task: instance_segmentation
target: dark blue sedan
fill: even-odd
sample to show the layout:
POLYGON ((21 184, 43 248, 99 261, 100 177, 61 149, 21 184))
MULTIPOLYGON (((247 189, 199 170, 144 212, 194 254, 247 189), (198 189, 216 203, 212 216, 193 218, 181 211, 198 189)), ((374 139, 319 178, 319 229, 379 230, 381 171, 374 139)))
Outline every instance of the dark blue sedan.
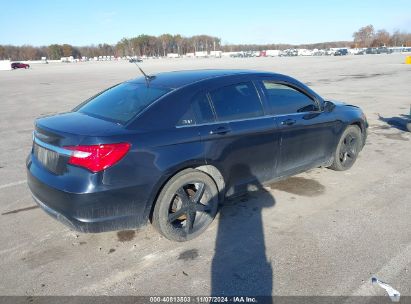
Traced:
POLYGON ((28 183, 35 200, 46 212, 74 229, 84 232, 97 232, 139 227, 150 221, 167 238, 178 241, 190 240, 203 232, 215 217, 219 204, 224 198, 247 191, 249 185, 261 185, 299 173, 318 166, 325 166, 339 171, 348 169, 353 165, 366 140, 367 122, 363 112, 356 106, 336 102, 326 101, 302 83, 288 76, 265 72, 238 70, 200 70, 162 73, 130 80, 112 87, 87 100, 70 112, 36 119, 32 150, 27 160, 28 183))

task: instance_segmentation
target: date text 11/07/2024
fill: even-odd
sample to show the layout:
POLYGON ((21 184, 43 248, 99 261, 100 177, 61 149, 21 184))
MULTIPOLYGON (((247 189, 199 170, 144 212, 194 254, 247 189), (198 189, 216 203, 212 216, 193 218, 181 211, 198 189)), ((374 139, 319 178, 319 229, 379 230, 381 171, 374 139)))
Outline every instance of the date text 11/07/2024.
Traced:
POLYGON ((225 297, 225 296, 220 297, 216 296, 217 297, 209 296, 194 296, 196 297, 184 296, 179 297, 177 296, 167 297, 161 296, 163 297, 150 297, 150 303, 260 303, 256 297, 240 296, 225 297))

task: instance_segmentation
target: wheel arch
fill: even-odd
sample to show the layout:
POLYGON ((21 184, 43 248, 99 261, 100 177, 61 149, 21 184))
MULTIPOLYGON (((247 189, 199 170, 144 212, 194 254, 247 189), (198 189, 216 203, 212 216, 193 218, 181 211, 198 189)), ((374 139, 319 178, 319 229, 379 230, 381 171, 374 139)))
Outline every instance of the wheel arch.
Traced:
POLYGON ((211 177, 214 181, 216 183, 218 191, 220 196, 220 200, 224 197, 225 191, 226 186, 224 178, 222 174, 219 169, 212 165, 207 164, 209 165, 203 165, 193 168, 205 173, 211 177))
POLYGON ((363 132, 364 134, 364 128, 363 124, 359 121, 355 121, 351 122, 348 126, 358 126, 362 134, 363 132))
POLYGON ((361 150, 363 148, 366 142, 367 138, 367 126, 365 122, 357 120, 358 121, 353 121, 346 127, 351 126, 356 126, 360 129, 362 140, 361 150))

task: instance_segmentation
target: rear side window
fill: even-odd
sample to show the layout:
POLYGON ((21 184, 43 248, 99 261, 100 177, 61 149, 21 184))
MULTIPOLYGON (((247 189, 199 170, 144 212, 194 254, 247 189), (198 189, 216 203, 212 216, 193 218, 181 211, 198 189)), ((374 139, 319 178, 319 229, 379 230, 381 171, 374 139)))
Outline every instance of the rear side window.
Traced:
POLYGON ((127 122, 153 102, 163 95, 170 91, 170 89, 164 88, 148 87, 144 84, 132 83, 123 83, 101 93, 84 104, 75 109, 76 111, 100 118, 121 123, 123 124, 127 122))
POLYGON ((215 120, 208 98, 205 94, 199 94, 194 97, 191 103, 189 108, 180 120, 178 125, 188 125, 201 124, 211 122, 215 120))
POLYGON ((213 103, 218 120, 232 120, 262 116, 263 112, 261 103, 254 86, 251 82, 247 82, 228 86, 218 89, 210 93, 211 98, 213 103))
POLYGON ((315 101, 305 94, 293 88, 283 84, 276 83, 272 81, 263 81, 263 88, 268 104, 270 114, 278 115, 283 114, 287 114, 305 112, 318 111, 318 107, 315 101))

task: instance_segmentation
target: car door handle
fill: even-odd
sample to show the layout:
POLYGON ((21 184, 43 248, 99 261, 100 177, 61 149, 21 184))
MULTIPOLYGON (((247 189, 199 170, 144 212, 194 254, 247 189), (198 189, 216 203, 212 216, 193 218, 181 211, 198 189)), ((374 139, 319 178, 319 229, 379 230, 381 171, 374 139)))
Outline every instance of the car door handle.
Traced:
POLYGON ((229 127, 225 126, 221 126, 215 129, 210 131, 210 135, 218 134, 223 135, 230 132, 232 130, 229 127))
POLYGON ((282 120, 281 125, 289 125, 287 126, 291 125, 294 125, 296 122, 296 120, 292 119, 287 119, 283 121, 282 120))

